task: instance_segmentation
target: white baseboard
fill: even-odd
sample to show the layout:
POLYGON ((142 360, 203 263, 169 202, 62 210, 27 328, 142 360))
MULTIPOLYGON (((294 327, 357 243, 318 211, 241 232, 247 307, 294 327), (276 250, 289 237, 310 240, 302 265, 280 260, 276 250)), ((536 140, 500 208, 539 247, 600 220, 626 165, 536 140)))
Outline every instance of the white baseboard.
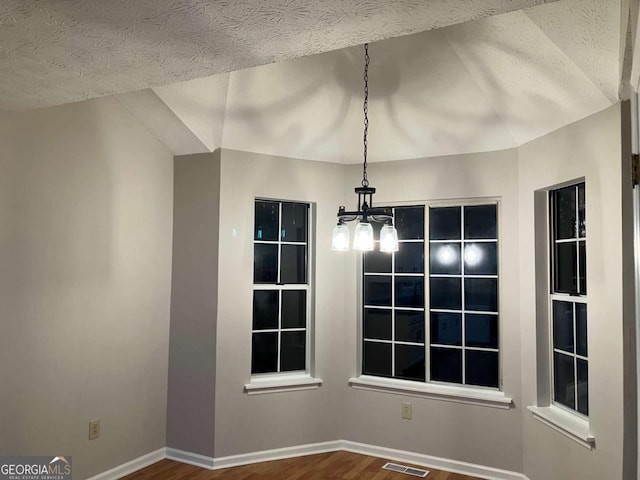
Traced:
POLYGON ((163 448, 133 460, 113 469, 93 477, 87 480, 114 480, 143 468, 165 458, 176 461, 212 470, 263 462, 342 450, 435 469, 492 480, 529 480, 524 474, 491 467, 417 453, 343 440, 338 440, 255 452, 216 458, 172 448, 163 448))
POLYGON ((135 472, 150 465, 166 458, 166 448, 161 448, 157 450, 144 455, 104 472, 89 478, 88 480, 116 480, 122 477, 135 472))
POLYGON ((168 447, 166 449, 166 458, 172 460, 208 469, 214 469, 214 458, 199 454, 177 449, 168 447))

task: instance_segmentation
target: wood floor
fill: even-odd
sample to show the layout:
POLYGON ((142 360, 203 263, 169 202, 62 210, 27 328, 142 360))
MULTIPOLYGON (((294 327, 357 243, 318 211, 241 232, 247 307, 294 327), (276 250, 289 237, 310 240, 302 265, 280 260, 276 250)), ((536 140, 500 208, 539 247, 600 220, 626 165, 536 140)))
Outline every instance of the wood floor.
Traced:
MULTIPOLYGON (((218 470, 209 470, 169 460, 163 460, 128 476, 123 477, 123 480, 175 480, 180 479, 203 480, 217 479, 232 480, 258 479, 273 480, 311 480, 344 479, 393 480, 408 480, 420 478, 410 475, 382 470, 382 466, 388 461, 383 459, 342 451, 334 452, 254 464, 218 470)), ((441 471, 423 467, 416 467, 430 471, 425 480, 480 480, 475 477, 441 471)))

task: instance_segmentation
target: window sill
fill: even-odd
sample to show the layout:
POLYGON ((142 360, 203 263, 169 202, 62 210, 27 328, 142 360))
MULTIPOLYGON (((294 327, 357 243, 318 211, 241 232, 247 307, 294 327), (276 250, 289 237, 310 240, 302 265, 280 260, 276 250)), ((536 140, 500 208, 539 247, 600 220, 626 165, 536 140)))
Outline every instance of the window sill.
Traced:
POLYGON ((553 406, 546 407, 528 406, 528 410, 532 412, 535 419, 564 435, 587 449, 592 450, 595 446, 595 437, 590 434, 588 421, 571 414, 553 406))
POLYGON ((323 382, 321 378, 312 377, 307 374, 301 374, 289 375, 285 374, 283 375, 271 375, 263 377, 258 377, 252 378, 250 383, 244 385, 244 392, 250 395, 308 390, 318 389, 323 382))
POLYGON ((512 405, 512 399, 499 390, 484 390, 466 387, 432 384, 393 379, 385 379, 369 376, 361 376, 349 379, 349 383, 353 388, 395 394, 440 400, 458 403, 462 403, 504 409, 510 409, 512 405))

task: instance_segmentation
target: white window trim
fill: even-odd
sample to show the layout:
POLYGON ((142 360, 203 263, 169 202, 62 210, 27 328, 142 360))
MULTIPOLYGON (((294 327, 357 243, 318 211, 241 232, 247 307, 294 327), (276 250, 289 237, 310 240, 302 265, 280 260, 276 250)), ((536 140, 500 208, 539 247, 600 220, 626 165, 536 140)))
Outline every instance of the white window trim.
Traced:
POLYGON ((564 409, 552 405, 547 407, 529 406, 527 408, 533 415, 535 419, 584 447, 590 450, 595 449, 595 437, 590 432, 589 423, 586 419, 564 409))
POLYGON ((318 389, 323 383, 323 379, 316 377, 312 377, 310 374, 304 373, 291 374, 281 373, 279 374, 272 374, 261 376, 252 376, 250 383, 244 384, 244 391, 249 395, 266 394, 270 393, 287 392, 318 389))
POLYGON ((349 384, 352 388, 408 396, 425 398, 437 400, 503 409, 510 409, 513 405, 513 400, 502 391, 477 387, 450 385, 435 383, 427 383, 372 376, 363 375, 349 379, 349 384))

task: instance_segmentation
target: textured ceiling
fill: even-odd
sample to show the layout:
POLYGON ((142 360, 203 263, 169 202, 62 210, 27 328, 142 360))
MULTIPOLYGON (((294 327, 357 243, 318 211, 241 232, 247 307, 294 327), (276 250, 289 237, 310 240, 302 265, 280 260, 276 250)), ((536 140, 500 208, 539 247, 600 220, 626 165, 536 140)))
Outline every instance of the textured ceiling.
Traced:
POLYGON ((299 57, 447 26, 549 2, 554 0, 112 0, 1 0, 0 9, 0 109, 10 110, 43 107, 188 80, 299 57))

